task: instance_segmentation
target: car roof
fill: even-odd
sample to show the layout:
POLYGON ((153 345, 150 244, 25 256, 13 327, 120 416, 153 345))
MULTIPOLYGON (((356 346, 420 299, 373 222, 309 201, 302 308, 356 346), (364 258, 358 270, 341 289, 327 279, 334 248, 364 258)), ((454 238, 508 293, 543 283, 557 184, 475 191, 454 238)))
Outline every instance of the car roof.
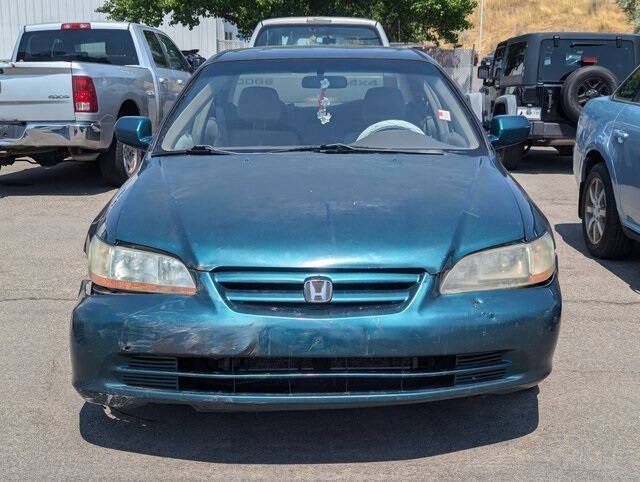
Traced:
POLYGON ((319 16, 313 17, 283 17, 266 19, 260 22, 261 26, 276 25, 310 24, 324 24, 357 25, 375 26, 378 22, 374 20, 354 17, 337 17, 319 16))
POLYGON ((595 38, 605 40, 614 40, 618 38, 625 40, 640 40, 640 35, 632 34, 627 34, 600 32, 555 32, 534 32, 512 37, 498 43, 500 45, 506 42, 531 41, 537 41, 547 39, 553 39, 556 35, 560 39, 583 40, 593 39, 595 38))
POLYGON ((304 46, 294 47, 279 47, 257 47, 225 51, 211 58, 207 63, 222 61, 277 59, 311 59, 315 58, 348 59, 403 60, 427 60, 434 62, 427 54, 420 52, 415 49, 388 47, 315 47, 304 46))

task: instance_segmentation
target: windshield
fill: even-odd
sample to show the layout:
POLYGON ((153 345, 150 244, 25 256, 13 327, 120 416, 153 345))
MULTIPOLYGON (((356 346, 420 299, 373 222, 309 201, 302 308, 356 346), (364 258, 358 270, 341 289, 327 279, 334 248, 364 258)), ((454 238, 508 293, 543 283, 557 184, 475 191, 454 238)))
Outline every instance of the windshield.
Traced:
POLYGON ((378 46, 383 45, 375 29, 371 27, 362 27, 343 25, 324 25, 313 24, 309 25, 288 25, 266 26, 261 30, 255 42, 255 46, 311 46, 315 45, 344 46, 378 46))
POLYGON ((630 41, 600 40, 567 40, 559 40, 557 47, 552 40, 544 40, 541 45, 541 49, 539 65, 539 79, 545 81, 559 81, 565 78, 568 74, 585 65, 598 65, 608 68, 620 79, 625 78, 635 66, 634 59, 635 59, 634 44, 630 41))
POLYGON ((160 151, 182 151, 198 146, 211 146, 229 150, 261 150, 342 143, 365 148, 406 150, 443 149, 476 149, 479 145, 478 133, 469 121, 468 112, 462 105, 450 84, 435 66, 425 61, 349 59, 299 59, 220 62, 209 65, 202 70, 160 132, 158 144, 160 151))
POLYGON ((80 30, 54 30, 25 32, 21 39, 16 60, 33 62, 42 61, 72 61, 91 62, 118 65, 137 65, 138 61, 131 35, 128 30, 108 29, 82 29, 80 30))

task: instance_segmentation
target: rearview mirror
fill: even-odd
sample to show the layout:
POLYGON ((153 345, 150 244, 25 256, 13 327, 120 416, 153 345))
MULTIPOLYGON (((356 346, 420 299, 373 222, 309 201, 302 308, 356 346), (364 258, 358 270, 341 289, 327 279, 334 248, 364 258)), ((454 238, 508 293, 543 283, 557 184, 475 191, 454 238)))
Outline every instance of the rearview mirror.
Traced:
POLYGON ((489 139, 495 149, 508 147, 522 143, 528 139, 530 131, 530 123, 524 116, 503 115, 499 115, 492 118, 490 130, 489 139))
POLYGON ((117 140, 124 144, 140 149, 144 150, 148 149, 152 139, 152 126, 149 118, 140 116, 127 116, 119 118, 115 125, 115 131, 117 140))
POLYGON ((343 76, 305 76, 302 80, 302 87, 305 88, 318 89, 322 88, 321 80, 328 80, 328 88, 347 88, 347 78, 343 76))
POLYGON ((489 66, 487 65, 479 65, 477 69, 477 77, 480 79, 485 80, 489 78, 489 66))

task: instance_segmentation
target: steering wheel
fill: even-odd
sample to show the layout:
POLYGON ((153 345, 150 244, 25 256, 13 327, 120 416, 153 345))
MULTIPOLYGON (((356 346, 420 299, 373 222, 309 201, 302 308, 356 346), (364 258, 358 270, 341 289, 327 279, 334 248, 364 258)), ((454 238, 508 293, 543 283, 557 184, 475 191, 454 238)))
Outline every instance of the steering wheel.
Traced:
POLYGON ((424 136, 426 135, 421 128, 407 121, 401 120, 394 119, 377 122, 371 125, 364 130, 362 132, 358 137, 355 142, 357 142, 375 133, 386 130, 401 129, 409 130, 424 136))

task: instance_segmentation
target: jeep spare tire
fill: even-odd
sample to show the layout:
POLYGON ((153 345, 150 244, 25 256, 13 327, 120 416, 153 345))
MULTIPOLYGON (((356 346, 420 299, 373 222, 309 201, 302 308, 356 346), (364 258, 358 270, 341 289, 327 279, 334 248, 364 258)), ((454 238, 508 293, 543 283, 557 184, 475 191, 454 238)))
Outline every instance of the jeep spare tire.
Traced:
POLYGON ((563 110, 568 119, 577 124, 581 112, 586 103, 593 98, 602 96, 611 95, 617 87, 618 81, 615 75, 609 70, 600 66, 586 66, 571 73, 566 79, 562 87, 561 93, 563 110))

